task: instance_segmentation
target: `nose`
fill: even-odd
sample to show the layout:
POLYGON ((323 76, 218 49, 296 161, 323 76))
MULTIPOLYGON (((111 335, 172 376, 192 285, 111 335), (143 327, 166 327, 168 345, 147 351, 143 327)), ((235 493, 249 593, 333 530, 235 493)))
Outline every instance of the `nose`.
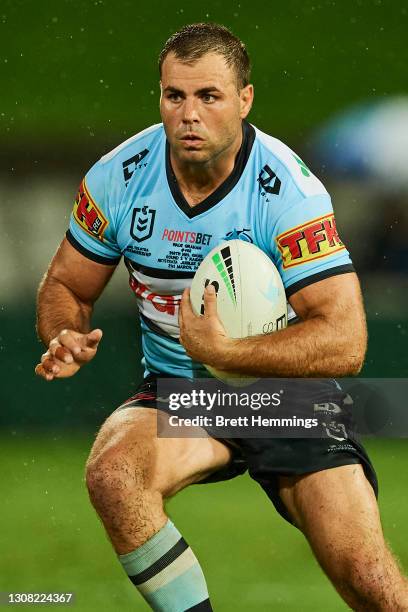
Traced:
POLYGON ((184 100, 183 109, 183 123, 188 124, 196 123, 200 121, 199 114, 197 106, 198 102, 194 97, 188 97, 184 100))

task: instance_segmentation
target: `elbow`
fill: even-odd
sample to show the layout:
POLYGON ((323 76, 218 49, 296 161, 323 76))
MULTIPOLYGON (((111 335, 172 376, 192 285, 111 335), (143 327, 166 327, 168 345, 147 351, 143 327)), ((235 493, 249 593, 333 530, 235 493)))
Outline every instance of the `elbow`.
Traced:
POLYGON ((348 341, 347 345, 342 353, 343 356, 344 372, 343 376, 357 376, 361 371, 364 365, 367 346, 367 334, 365 328, 362 333, 353 337, 353 338, 348 341))
POLYGON ((364 356, 361 357, 357 356, 351 356, 349 362, 346 367, 346 371, 344 375, 347 376, 357 376, 361 371, 364 364, 364 356))
POLYGON ((356 355, 347 355, 343 353, 336 356, 335 361, 331 359, 331 363, 327 367, 320 371, 320 375, 323 375, 327 377, 350 377, 357 376, 360 372, 364 364, 364 359, 356 355))

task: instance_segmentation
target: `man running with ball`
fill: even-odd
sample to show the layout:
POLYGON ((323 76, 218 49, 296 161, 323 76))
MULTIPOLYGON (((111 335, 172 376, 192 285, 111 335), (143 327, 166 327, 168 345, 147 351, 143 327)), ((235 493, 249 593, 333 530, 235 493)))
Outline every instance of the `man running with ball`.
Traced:
MULTIPOLYGON (((93 307, 123 255, 140 315, 145 374, 137 393, 112 413, 101 427, 88 460, 86 478, 91 501, 105 527, 123 569, 154 611, 212 610, 206 583, 199 561, 165 511, 165 500, 191 484, 227 479, 249 470, 250 476, 259 482, 279 512, 303 532, 317 559, 343 600, 354 610, 408 611, 408 585, 384 540, 376 501, 377 483, 374 470, 361 444, 351 436, 323 435, 319 438, 246 440, 239 443, 207 437, 158 438, 157 418, 168 418, 162 404, 156 402, 156 384, 159 376, 194 377, 204 374, 203 362, 217 369, 258 376, 328 378, 357 374, 363 365, 367 334, 359 284, 348 254, 337 232, 330 199, 323 185, 287 146, 246 122, 254 97, 248 54, 243 43, 228 30, 217 24, 195 24, 184 27, 167 41, 159 57, 161 88, 160 108, 163 123, 145 129, 100 159, 85 176, 76 198, 70 226, 42 282, 38 300, 38 332, 47 349, 35 371, 48 381, 71 376, 94 357, 103 333, 90 325, 93 307), (216 296, 210 286, 205 293, 205 315, 197 316, 191 311, 188 288, 200 261, 213 247, 232 236, 252 241, 270 257, 280 272, 295 323, 273 334, 240 339, 229 339, 216 314, 216 296)), ((338 394, 339 411, 346 410, 342 394, 332 382, 322 381, 321 393, 338 394)))

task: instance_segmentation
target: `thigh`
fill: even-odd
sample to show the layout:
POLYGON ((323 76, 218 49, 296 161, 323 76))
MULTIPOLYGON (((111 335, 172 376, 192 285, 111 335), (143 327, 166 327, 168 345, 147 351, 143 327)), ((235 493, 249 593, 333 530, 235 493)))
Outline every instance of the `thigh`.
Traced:
MULTIPOLYGON (((336 474, 335 469, 341 466, 350 466, 351 472, 356 466, 361 465, 375 495, 378 490, 378 483, 374 468, 361 442, 356 438, 352 422, 352 404, 348 395, 339 388, 332 380, 309 379, 296 381, 284 387, 287 406, 292 410, 288 414, 315 416, 318 422, 318 427, 307 435, 307 429, 302 437, 281 437, 277 431, 277 437, 266 439, 248 439, 241 442, 247 460, 250 476, 261 485, 281 515, 287 520, 294 523, 293 514, 288 512, 287 504, 283 502, 279 490, 282 477, 292 478, 285 482, 298 482, 312 474, 336 474)), ((361 475, 361 467, 353 472, 361 475)))
POLYGON ((360 464, 338 466, 337 467, 301 476, 279 478, 279 493, 293 521, 305 534, 318 560, 330 577, 341 569, 341 564, 365 551, 365 557, 368 563, 373 550, 378 554, 385 550, 385 546, 376 499, 372 486, 368 481, 360 464))
POLYGON ((164 497, 168 497, 190 484, 199 482, 213 473, 228 465, 231 460, 231 450, 224 444, 210 437, 203 429, 178 427, 177 431, 180 437, 175 438, 162 438, 157 436, 158 426, 170 416, 159 410, 139 406, 120 409, 114 412, 102 426, 96 438, 88 462, 88 466, 106 460, 110 457, 117 462, 122 457, 132 466, 142 471, 146 486, 160 492, 164 497))
POLYGON ((289 522, 296 524, 293 518, 293 505, 290 513, 285 502, 290 501, 294 490, 290 489, 286 499, 282 499, 285 493, 280 483, 295 483, 312 474, 333 473, 335 468, 348 465, 352 468, 360 464, 376 496, 378 489, 378 485, 375 471, 367 454, 361 444, 355 440, 347 440, 341 441, 328 438, 275 438, 273 439, 254 439, 242 440, 241 444, 251 477, 260 484, 282 517, 289 522))

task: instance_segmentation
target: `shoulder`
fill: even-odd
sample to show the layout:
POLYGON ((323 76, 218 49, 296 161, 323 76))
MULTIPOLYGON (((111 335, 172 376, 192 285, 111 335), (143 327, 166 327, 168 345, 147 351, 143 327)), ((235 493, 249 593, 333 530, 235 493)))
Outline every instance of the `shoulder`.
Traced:
POLYGON ((91 168, 86 175, 85 180, 88 187, 92 192, 101 192, 105 183, 109 184, 109 191, 113 191, 116 186, 123 191, 132 177, 136 169, 148 164, 154 150, 161 146, 165 140, 164 128, 162 124, 156 124, 134 135, 101 157, 91 168))
POLYGON ((99 160, 99 164, 103 165, 103 166, 127 159, 137 154, 139 150, 147 149, 147 155, 149 152, 149 147, 155 146, 164 136, 164 129, 162 124, 155 124, 134 135, 122 143, 106 154, 99 160))
POLYGON ((265 133, 253 126, 255 130, 256 140, 262 167, 259 178, 261 183, 262 179, 267 180, 269 171, 273 171, 281 182, 282 196, 286 196, 288 200, 298 200, 312 196, 327 195, 327 191, 322 183, 311 171, 299 156, 288 146, 278 139, 265 133))

